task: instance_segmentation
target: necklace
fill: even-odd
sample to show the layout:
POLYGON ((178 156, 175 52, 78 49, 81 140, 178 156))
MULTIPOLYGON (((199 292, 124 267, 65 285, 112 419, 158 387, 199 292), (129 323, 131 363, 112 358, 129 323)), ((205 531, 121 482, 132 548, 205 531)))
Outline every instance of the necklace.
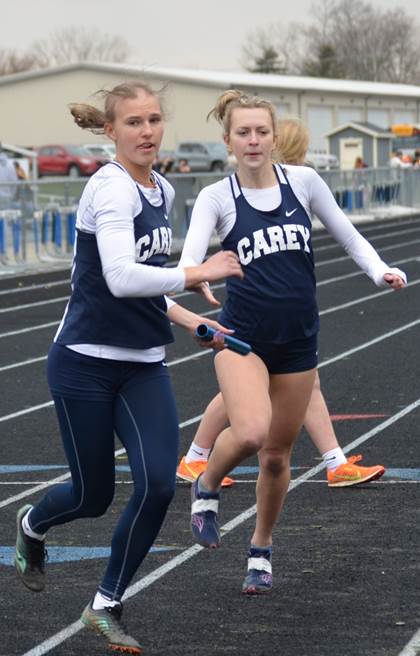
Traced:
POLYGON ((135 182, 146 188, 156 188, 156 181, 154 177, 152 172, 148 172, 147 180, 143 179, 140 175, 136 175, 133 170, 129 170, 126 165, 121 162, 115 157, 115 161, 122 165, 129 174, 133 178, 135 182))
POLYGON ((150 174, 147 180, 147 181, 140 179, 140 177, 136 177, 135 180, 142 186, 148 188, 152 188, 156 187, 156 182, 152 174, 150 174))

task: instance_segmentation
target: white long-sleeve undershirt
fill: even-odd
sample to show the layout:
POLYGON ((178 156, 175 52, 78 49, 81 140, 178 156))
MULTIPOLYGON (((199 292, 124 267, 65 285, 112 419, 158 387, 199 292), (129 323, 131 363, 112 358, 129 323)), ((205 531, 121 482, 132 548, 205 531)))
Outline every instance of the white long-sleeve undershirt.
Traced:
MULTIPOLYGON (((329 188, 316 171, 309 167, 288 165, 283 167, 286 171, 288 180, 297 198, 311 219, 315 214, 333 237, 356 263, 378 286, 386 286, 383 276, 387 273, 397 273, 406 281, 405 274, 398 269, 389 266, 383 261, 370 243, 359 233, 345 214, 338 206, 329 188)), ((193 209, 190 226, 184 245, 180 261, 184 266, 198 264, 203 261, 214 229, 222 242, 228 234, 236 221, 236 210, 228 177, 218 182, 205 188, 200 192, 193 209)), ((277 185, 267 189, 241 188, 248 203, 257 209, 269 211, 279 206, 281 199, 281 188, 277 185)), ((279 167, 277 169, 281 182, 286 182, 279 167)), ((235 197, 239 196, 239 188, 234 180, 235 197)))
MULTIPOLYGON (((78 208, 76 227, 83 232, 96 233, 98 247, 104 278, 112 294, 117 297, 149 297, 182 291, 185 284, 185 273, 182 267, 167 268, 144 264, 136 261, 136 249, 133 220, 142 210, 141 198, 134 180, 125 171, 109 163, 90 179, 85 189, 78 208)), ((141 191, 152 205, 159 206, 162 202, 161 188, 157 185, 153 188, 141 187, 141 191)), ((161 176, 154 174, 158 177, 163 189, 168 214, 172 206, 174 197, 174 191, 171 185, 161 176)))
MULTIPOLYGON (((110 292, 117 297, 152 297, 182 291, 185 285, 185 273, 183 267, 167 268, 143 264, 136 261, 136 249, 133 218, 142 212, 142 203, 136 184, 129 174, 115 165, 110 164, 103 167, 88 181, 79 204, 76 226, 81 231, 96 234, 97 243, 104 277, 110 292)), ((162 360, 165 356, 165 350, 163 346, 142 350, 92 344, 72 344, 68 348, 91 356, 117 360, 153 362, 162 360)), ((174 199, 174 189, 164 177, 154 174, 161 184, 165 198, 166 208, 168 215, 174 199)), ((161 206, 162 196, 159 185, 153 188, 140 187, 143 194, 152 205, 161 206)), ((167 309, 173 305, 173 301, 166 297, 167 309)))

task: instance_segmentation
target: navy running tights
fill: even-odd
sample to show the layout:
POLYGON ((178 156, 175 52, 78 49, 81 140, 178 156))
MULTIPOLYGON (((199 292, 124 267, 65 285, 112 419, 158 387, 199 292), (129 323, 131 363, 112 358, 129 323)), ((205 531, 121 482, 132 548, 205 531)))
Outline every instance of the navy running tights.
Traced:
POLYGON ((167 368, 164 363, 134 363, 109 361, 78 354, 65 347, 54 345, 49 354, 48 375, 61 431, 64 447, 71 471, 71 481, 51 488, 30 513, 29 522, 35 532, 44 533, 51 527, 84 517, 96 517, 104 514, 113 499, 115 481, 114 444, 114 431, 126 449, 134 483, 132 495, 118 522, 113 535, 109 563, 99 589, 114 600, 120 599, 157 536, 174 493, 178 446, 178 419, 167 368))

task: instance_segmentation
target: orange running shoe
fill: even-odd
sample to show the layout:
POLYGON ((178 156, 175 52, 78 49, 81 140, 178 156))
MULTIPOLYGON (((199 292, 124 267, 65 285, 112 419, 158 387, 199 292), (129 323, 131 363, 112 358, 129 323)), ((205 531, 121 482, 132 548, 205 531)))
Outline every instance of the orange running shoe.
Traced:
POLYGON ((382 465, 378 465, 370 467, 365 467, 354 464, 362 460, 361 454, 356 456, 350 456, 346 463, 341 465, 334 470, 327 470, 327 478, 328 486, 333 487, 342 487, 351 486, 379 479, 384 474, 385 469, 382 465))
MULTIPOLYGON (((182 457, 177 469, 176 473, 178 478, 191 482, 193 482, 206 470, 207 466, 207 461, 194 461, 187 463, 185 457, 182 457)), ((222 487, 229 487, 233 485, 235 481, 229 477, 225 477, 222 481, 222 487)))

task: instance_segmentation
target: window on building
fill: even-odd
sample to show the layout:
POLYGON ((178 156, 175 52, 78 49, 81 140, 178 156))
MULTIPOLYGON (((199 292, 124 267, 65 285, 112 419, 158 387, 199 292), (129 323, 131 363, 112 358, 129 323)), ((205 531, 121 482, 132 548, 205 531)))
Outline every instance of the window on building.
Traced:
POLYGON ((285 117, 290 115, 290 106, 289 104, 281 103, 276 103, 275 105, 279 119, 281 119, 285 117))
POLYGON ((390 111, 383 109, 372 109, 368 108, 368 122, 374 125, 384 129, 388 129, 390 125, 390 111))
POLYGON ((307 122, 310 133, 311 141, 310 146, 312 150, 328 151, 328 140, 323 136, 333 128, 333 112, 331 107, 325 106, 309 106, 307 109, 307 122))
POLYGON ((397 109, 393 111, 393 119, 392 123, 397 124, 411 124, 416 122, 416 114, 415 110, 399 110, 397 109))
POLYGON ((345 124, 349 122, 359 122, 363 121, 363 109, 356 107, 340 107, 337 112, 338 126, 345 124))

